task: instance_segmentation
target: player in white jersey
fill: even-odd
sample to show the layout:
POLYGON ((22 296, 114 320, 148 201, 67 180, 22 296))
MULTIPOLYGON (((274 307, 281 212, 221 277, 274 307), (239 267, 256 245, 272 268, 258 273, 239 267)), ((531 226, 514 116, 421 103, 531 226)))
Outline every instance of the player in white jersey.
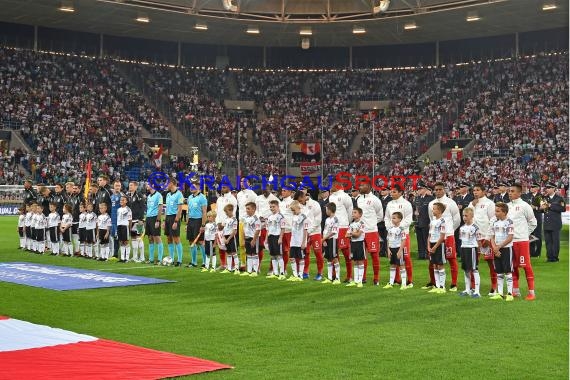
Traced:
POLYGON ((216 266, 217 258, 215 250, 216 242, 216 237, 217 227, 215 223, 216 212, 212 211, 208 211, 206 215, 207 219, 207 223, 205 224, 204 231, 205 252, 206 256, 205 265, 201 272, 207 272, 208 270, 212 273, 216 271, 216 266))
POLYGON ((41 205, 38 204, 36 207, 35 223, 36 233, 36 244, 37 253, 42 254, 45 252, 45 233, 47 226, 47 219, 43 213, 43 209, 41 205))
POLYGON ((351 254, 353 262, 353 278, 354 280, 347 284, 346 287, 355 286, 361 289, 363 286, 363 281, 365 269, 364 261, 366 257, 366 246, 365 242, 366 224, 362 219, 363 211, 358 207, 353 208, 353 215, 352 213, 353 220, 348 229, 347 235, 351 240, 351 254))
POLYGON ((494 300, 503 300, 503 286, 505 279, 507 283, 507 294, 504 301, 513 301, 513 277, 512 273, 514 268, 513 257, 513 239, 516 233, 513 221, 507 215, 509 208, 506 204, 500 202, 496 204, 495 211, 496 217, 491 220, 491 227, 489 233, 491 237, 491 245, 495 256, 494 263, 498 278, 497 294, 490 298, 494 300))
POLYGON ((246 271, 241 275, 255 277, 258 275, 259 267, 259 258, 258 254, 259 248, 259 238, 261 230, 261 223, 259 218, 255 215, 256 207, 255 202, 250 202, 246 204, 245 209, 246 215, 243 220, 246 255, 247 255, 246 271))
POLYGON ((97 242, 96 233, 97 215, 93 211, 93 203, 88 202, 86 206, 85 223, 85 247, 86 257, 93 258, 93 251, 95 243, 97 242))
POLYGON ((48 216, 47 225, 49 233, 49 245, 48 245, 52 252, 51 255, 59 255, 60 251, 59 234, 60 216, 57 210, 57 203, 50 203, 49 207, 50 213, 48 216))
MULTIPOLYGON (((395 185, 390 191, 391 201, 389 201, 386 207, 384 219, 386 230, 387 230, 393 226, 392 219, 392 215, 395 211, 401 213, 402 217, 400 225, 405 234, 406 241, 404 242, 403 253, 403 258, 405 265, 405 270, 407 277, 407 287, 413 287, 413 269, 411 257, 410 234, 410 226, 413 220, 413 208, 411 203, 404 198, 402 189, 395 185)), ((395 272, 395 282, 400 282, 400 275, 402 271, 399 270, 395 272)))
POLYGON ((449 231, 445 224, 449 222, 443 217, 446 208, 445 204, 438 202, 431 205, 433 217, 430 223, 429 237, 427 247, 428 253, 430 257, 430 265, 433 269, 434 275, 434 287, 428 293, 446 293, 445 286, 446 276, 444 263, 446 263, 446 236, 448 235, 449 231))
POLYGON ((290 205, 290 209, 293 214, 291 229, 290 252, 292 275, 287 281, 303 281, 302 275, 304 267, 305 250, 307 242, 309 224, 306 215, 301 212, 301 204, 297 201, 293 201, 290 205))
POLYGON ((239 243, 240 251, 240 260, 241 264, 246 263, 246 251, 244 231, 244 220, 247 214, 246 207, 247 203, 255 203, 257 195, 249 186, 249 184, 246 178, 241 178, 241 189, 236 196, 238 208, 237 211, 239 225, 238 229, 239 235, 238 239, 239 243))
POLYGON ((19 240, 19 248, 20 250, 25 249, 26 246, 25 241, 25 226, 26 210, 26 206, 24 205, 19 208, 18 230, 19 240))
POLYGON ((233 272, 235 276, 240 274, 239 259, 237 252, 236 236, 238 231, 238 222, 234 215, 234 205, 230 203, 224 207, 223 211, 226 215, 223 224, 224 243, 226 247, 227 256, 226 259, 226 269, 220 273, 228 273, 233 272))
MULTIPOLYGON (((454 232, 460 226, 461 220, 461 216, 457 204, 451 198, 447 197, 443 183, 437 182, 434 186, 435 199, 428 204, 428 212, 431 218, 433 218, 433 205, 437 202, 444 204, 446 207, 443 215, 447 229, 445 245, 446 251, 446 261, 450 263, 451 277, 452 277, 450 291, 457 291, 457 287, 458 269, 456 247, 454 232)), ((430 279, 432 275, 433 269, 430 265, 430 279)))
POLYGON ((322 244, 324 248, 328 266, 328 275, 327 279, 323 280, 323 283, 331 283, 334 285, 340 285, 340 264, 338 260, 338 247, 337 243, 339 239, 339 221, 335 214, 337 208, 335 203, 329 202, 326 206, 327 220, 326 218, 322 236, 322 244), (333 268, 335 274, 333 279, 333 268))
POLYGON ((461 242, 461 265, 464 272, 465 286, 465 290, 458 295, 463 296, 470 296, 474 298, 480 298, 480 277, 478 269, 478 255, 477 251, 481 245, 481 232, 479 227, 473 222, 474 218, 474 210, 468 207, 463 210, 464 225, 460 227, 459 235, 461 242), (472 290, 471 286, 471 278, 474 277, 474 286, 472 290))
POLYGON ((307 246, 305 250, 305 257, 303 275, 302 273, 303 279, 309 279, 310 253, 310 249, 312 248, 316 258, 317 266, 317 274, 314 279, 317 281, 321 281, 324 264, 324 260, 322 250, 321 221, 322 221, 322 211, 319 203, 310 198, 306 189, 298 191, 293 198, 301 203, 301 212, 307 216, 308 230, 307 246))
MULTIPOLYGON (((407 272, 405 264, 406 245, 406 241, 410 241, 402 222, 404 218, 403 213, 399 211, 392 211, 391 209, 390 222, 387 226, 387 238, 388 250, 387 252, 390 263, 390 279, 388 284, 383 289, 389 289, 393 287, 396 279, 396 273, 400 272, 401 284, 401 290, 407 290, 407 272)), ((387 207, 387 213, 389 211, 387 207)))
POLYGON ((128 198, 126 196, 122 196, 120 200, 120 207, 117 211, 117 234, 120 245, 121 258, 119 262, 125 263, 129 261, 130 257, 130 245, 129 247, 130 232, 132 228, 132 213, 131 209, 127 206, 128 202, 128 198))
POLYGON ((277 197, 271 193, 271 189, 270 186, 266 186, 263 190, 263 193, 257 196, 255 200, 256 208, 256 214, 260 220, 261 224, 261 230, 259 242, 260 242, 259 247, 258 255, 260 264, 262 263, 264 255, 264 248, 268 248, 265 244, 266 239, 267 235, 267 229, 266 220, 272 213, 270 209, 270 201, 278 201, 277 197))
POLYGON ((271 214, 266 218, 267 233, 264 245, 268 248, 271 258, 272 271, 267 276, 267 278, 277 278, 280 280, 284 280, 287 271, 284 262, 282 254, 282 241, 283 237, 285 220, 283 215, 279 211, 279 200, 272 200, 270 203, 270 208, 271 214))
MULTIPOLYGON (((467 206, 475 211, 473 218, 475 224, 479 227, 480 239, 480 252, 487 263, 489 268, 491 281, 491 289, 488 296, 494 296, 497 285, 497 275, 494 269, 494 255, 491 249, 489 235, 490 221, 495 215, 495 205, 493 201, 485 196, 485 187, 481 184, 475 184, 473 187, 473 192, 474 200, 467 206)), ((474 277, 472 279, 473 284, 474 286, 474 277)))
POLYGON ((86 236, 85 232, 86 216, 87 215, 86 208, 86 204, 82 202, 79 208, 80 211, 78 223, 78 230, 79 248, 80 256, 86 257, 86 236))
POLYGON ((336 207, 335 215, 338 219, 339 225, 338 249, 342 252, 345 260, 346 271, 347 277, 345 282, 349 283, 351 281, 353 272, 350 249, 350 239, 346 237, 349 225, 352 218, 353 203, 350 195, 344 192, 342 183, 338 181, 335 181, 331 189, 331 193, 329 199, 329 203, 334 203, 336 207))
POLYGON ((65 204, 63 208, 63 216, 60 225, 60 232, 62 235, 62 250, 64 256, 73 256, 72 229, 73 221, 72 210, 72 206, 69 204, 65 204))
POLYGON ((99 247, 100 245, 99 254, 99 261, 107 261, 110 255, 109 238, 111 233, 112 223, 111 218, 107 212, 107 204, 103 202, 99 204, 99 208, 100 214, 97 219, 97 224, 99 247))
POLYGON ((529 301, 535 300, 535 293, 534 274, 530 258, 530 236, 537 227, 537 221, 532 208, 528 203, 521 199, 522 191, 522 186, 519 184, 513 184, 509 190, 509 197, 511 201, 507 204, 508 208, 508 213, 507 217, 513 221, 514 227, 513 247, 514 259, 513 281, 514 283, 513 296, 517 297, 520 296, 519 283, 519 268, 524 269, 528 286, 528 294, 525 299, 529 301))
MULTIPOLYGON (((378 223, 382 221, 384 217, 383 208, 382 204, 379 198, 374 195, 371 191, 371 183, 362 183, 359 188, 360 194, 357 200, 357 205, 362 211, 362 217, 361 219, 365 226, 365 236, 364 238, 366 250, 371 255, 373 263, 374 283, 375 287, 379 285, 380 262, 379 258, 380 246, 380 238, 378 230, 378 223)), ((364 275, 363 273, 362 283, 366 283, 367 261, 365 256, 364 263, 364 275)))
POLYGON ((291 237, 291 231, 292 225, 293 213, 290 207, 293 201, 292 194, 292 190, 285 188, 281 189, 282 200, 280 206, 280 211, 284 218, 283 230, 282 247, 283 259, 285 267, 286 267, 289 260, 290 245, 291 237))
POLYGON ((32 211, 32 205, 26 205, 26 210, 24 222, 25 238, 25 246, 26 250, 30 251, 32 249, 32 245, 33 237, 31 227, 33 215, 34 215, 32 211))

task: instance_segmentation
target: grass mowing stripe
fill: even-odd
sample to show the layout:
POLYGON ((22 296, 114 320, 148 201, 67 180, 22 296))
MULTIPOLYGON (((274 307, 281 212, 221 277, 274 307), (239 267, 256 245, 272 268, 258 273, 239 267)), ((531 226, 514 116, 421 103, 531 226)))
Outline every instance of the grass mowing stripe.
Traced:
MULTIPOLYGON (((24 261, 89 269, 106 270, 173 280, 178 282, 166 284, 59 292, 0 282, 0 313, 21 319, 151 348, 210 359, 235 366, 235 370, 192 376, 205 379, 289 379, 294 378, 361 379, 380 378, 387 379, 418 378, 450 379, 460 377, 468 379, 492 378, 525 379, 568 379, 568 226, 562 232, 561 262, 557 264, 545 263, 545 256, 532 260, 536 278, 537 301, 493 302, 484 297, 480 300, 466 299, 453 294, 433 295, 419 289, 428 279, 426 261, 414 261, 415 288, 403 292, 397 288, 386 290, 368 285, 361 289, 319 284, 311 279, 299 284, 267 279, 263 276, 252 278, 201 272, 197 269, 152 266, 124 267, 120 264, 79 259, 28 254, 17 251, 16 218, 4 217, 0 220, 0 229, 9 233, 0 234, 0 261, 24 261)), ((489 290, 488 268, 481 262, 482 293, 489 290)), ((381 281, 388 279, 388 261, 382 257, 381 281)), ((521 291, 526 295, 526 282, 521 272, 521 291)), ((459 288, 463 289, 463 274, 459 272, 459 288)), ((310 267, 313 275, 316 269, 314 259, 310 267)), ((415 237, 412 237, 412 252, 415 252, 415 237)), ((267 268, 268 262, 265 258, 263 268, 267 268)))

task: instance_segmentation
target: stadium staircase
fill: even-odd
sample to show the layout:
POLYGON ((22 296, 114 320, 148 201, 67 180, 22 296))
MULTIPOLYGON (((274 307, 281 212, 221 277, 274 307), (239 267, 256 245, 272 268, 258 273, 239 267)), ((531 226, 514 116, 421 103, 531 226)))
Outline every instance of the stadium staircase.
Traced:
POLYGON ((166 98, 147 85, 144 78, 137 76, 130 67, 130 64, 118 65, 118 69, 127 81, 140 92, 146 101, 154 107, 165 122, 169 128, 171 134, 172 146, 170 152, 179 155, 190 155, 192 146, 197 146, 199 149, 200 156, 214 161, 216 157, 211 157, 210 151, 200 148, 206 145, 202 138, 197 135, 192 135, 188 128, 184 125, 179 125, 176 120, 175 113, 172 107, 166 98))
POLYGON ((228 71, 226 83, 227 88, 229 96, 229 99, 239 99, 238 94, 238 87, 236 77, 234 72, 232 71, 228 71))
POLYGON ((349 153, 351 156, 353 155, 360 150, 360 147, 364 136, 366 132, 366 128, 362 128, 354 138, 351 143, 349 153))

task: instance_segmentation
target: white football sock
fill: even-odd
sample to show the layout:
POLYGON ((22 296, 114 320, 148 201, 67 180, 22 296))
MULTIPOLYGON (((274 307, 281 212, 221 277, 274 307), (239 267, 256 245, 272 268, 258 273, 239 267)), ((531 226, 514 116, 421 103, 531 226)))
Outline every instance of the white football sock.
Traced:
POLYGON ((508 273, 504 276, 506 276, 507 290, 508 293, 512 295, 513 289, 513 278, 512 273, 508 273))
POLYGON ((273 275, 278 275, 279 273, 279 266, 278 261, 277 259, 273 259, 271 260, 272 266, 273 275))
POLYGON ((497 291, 499 295, 503 295, 504 291, 503 287, 504 285, 504 277, 505 275, 501 273, 502 274, 497 274, 497 291))
POLYGON ((332 262, 328 262, 327 264, 328 276, 327 278, 332 281, 333 280, 332 276, 333 272, 333 266, 332 262))
POLYGON ((301 279, 303 277, 304 269, 305 260, 304 259, 300 259, 298 264, 299 264, 298 274, 301 279))
POLYGON ((474 292, 475 294, 479 294, 480 292, 480 275, 478 271, 479 270, 474 270, 473 272, 475 287, 474 292))
POLYGON ((470 272, 466 271, 464 272, 465 290, 466 291, 470 291, 471 289, 471 281, 470 272))
POLYGON ((394 267, 390 267, 390 276, 389 283, 392 285, 394 285, 396 272, 396 268, 394 267))
POLYGON ((407 272, 405 268, 405 267, 401 268, 400 269, 401 281, 401 285, 402 287, 406 287, 407 285, 407 272))
POLYGON ((440 282, 441 288, 445 288, 446 280, 446 273, 445 269, 441 269, 440 272, 440 282))
POLYGON ((339 261, 334 264, 335 273, 336 277, 335 278, 336 280, 340 280, 340 273, 341 269, 339 261))

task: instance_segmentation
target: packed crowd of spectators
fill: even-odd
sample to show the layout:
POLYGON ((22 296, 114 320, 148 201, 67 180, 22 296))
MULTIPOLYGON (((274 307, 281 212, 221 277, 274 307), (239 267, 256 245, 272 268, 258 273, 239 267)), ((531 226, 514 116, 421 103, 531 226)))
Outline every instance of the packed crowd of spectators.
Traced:
MULTIPOLYGON (((95 171, 120 176, 133 167, 142 167, 141 177, 150 170, 151 155, 144 153, 140 129, 145 128, 155 136, 166 137, 170 134, 168 125, 173 124, 200 143, 203 155, 198 170, 220 176, 239 161, 243 173, 285 174, 285 160, 292 166, 300 165, 289 154, 285 143, 322 142, 320 154, 324 154, 325 173, 344 171, 359 172, 372 170, 372 138, 374 134, 376 172, 389 168, 388 174, 422 173, 428 181, 443 178, 451 186, 458 180, 493 182, 506 177, 524 181, 554 180, 567 187, 568 155, 568 54, 428 69, 381 71, 343 71, 320 73, 237 71, 234 75, 239 99, 254 100, 258 108, 252 113, 234 113, 224 108, 223 99, 227 98, 229 72, 224 70, 186 69, 147 65, 131 65, 123 71, 116 62, 6 49, 0 51, 0 121, 4 127, 18 129, 34 152, 18 158, 38 182, 49 183, 81 178, 87 159, 93 159, 95 171), (444 160, 428 164, 421 170, 415 159, 428 148, 434 131, 441 134, 451 131, 458 136, 475 140, 473 153, 460 162, 444 160), (357 100, 381 99, 390 101, 386 110, 363 113, 354 109, 357 100), (125 71, 153 93, 145 98, 127 81, 125 71), (168 106, 169 122, 161 119, 157 107, 168 106), (353 146, 357 135, 362 141, 353 146), (450 116, 454 109, 460 109, 456 115, 450 116), (252 149, 251 142, 261 149, 252 149)), ((192 167, 189 151, 187 156, 170 156, 164 161, 165 169, 174 171, 192 167)), ((18 182, 20 173, 3 158, 0 179, 3 183, 18 182)))

